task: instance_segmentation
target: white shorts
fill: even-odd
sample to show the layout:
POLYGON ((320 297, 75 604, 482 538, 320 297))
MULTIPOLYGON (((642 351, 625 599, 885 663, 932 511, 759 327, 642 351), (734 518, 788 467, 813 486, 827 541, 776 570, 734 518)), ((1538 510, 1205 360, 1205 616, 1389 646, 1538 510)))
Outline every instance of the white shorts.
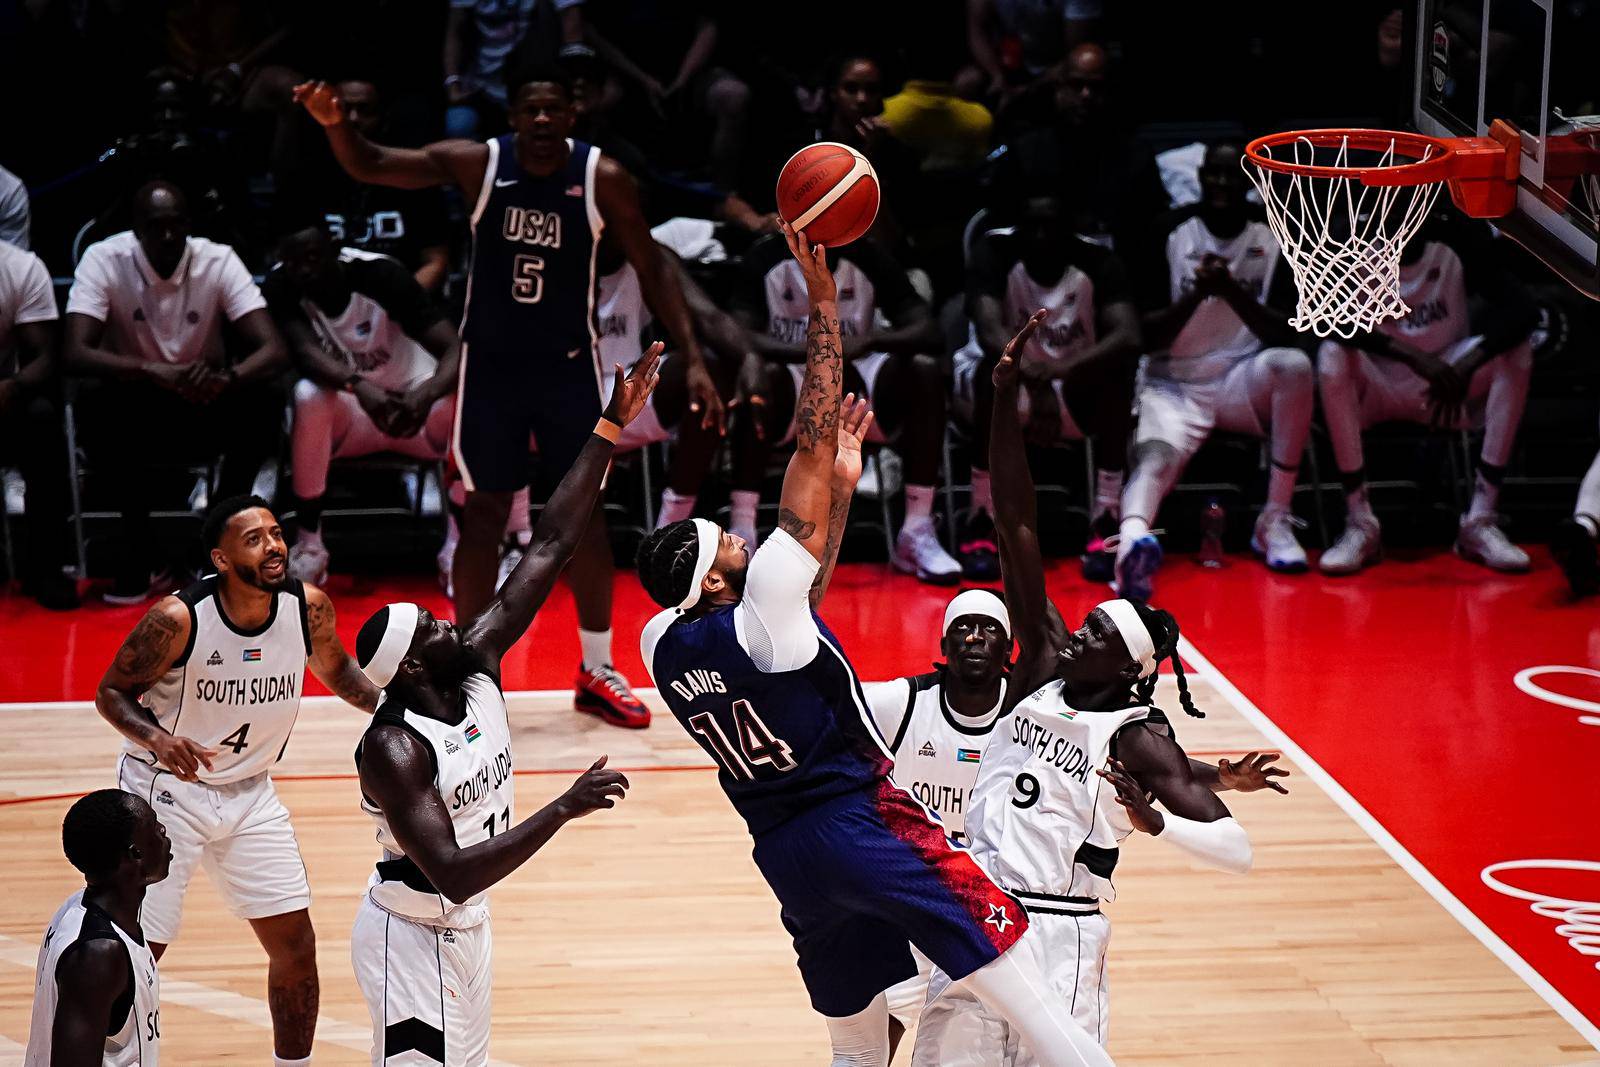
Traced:
MULTIPOLYGON (((1075 1021, 1104 1047, 1108 1036, 1109 1002, 1106 968, 1110 929, 1105 914, 1071 915, 1034 910, 1029 911, 1030 928, 1011 951, 1025 951, 1048 982, 1048 993, 1067 1005, 1075 1021)), ((986 1007, 959 984, 951 985, 947 976, 936 968, 930 983, 930 998, 920 1020, 911 1067, 1035 1067, 1038 1061, 1021 1044, 1004 1018, 986 1007)))
MULTIPOLYGON (((862 377, 867 398, 870 403, 874 401, 877 380, 890 357, 888 353, 876 352, 852 359, 851 363, 862 377)), ((804 377, 804 364, 787 364, 793 381, 797 408, 804 377)), ((875 420, 866 438, 869 442, 881 444, 885 442, 886 438, 880 421, 875 420)), ((795 419, 791 416, 791 421, 780 444, 793 443, 796 431, 795 419)))
POLYGON ((931 961, 912 945, 911 951, 918 968, 918 974, 889 988, 886 993, 889 1014, 909 1032, 914 1026, 919 1018, 926 1002, 928 986, 934 967, 931 961))
MULTIPOLYGON (((1428 382, 1409 367, 1396 360, 1377 357, 1358 349, 1348 348, 1352 375, 1356 382, 1360 406, 1360 424, 1363 429, 1388 420, 1428 424, 1431 420, 1428 398, 1428 382)), ((1492 382, 1491 374, 1477 373, 1472 379, 1466 404, 1458 428, 1482 427, 1484 402, 1492 382)), ((1444 362, 1453 365, 1470 355, 1481 340, 1481 336, 1471 336, 1448 346, 1439 355, 1444 362)), ((1336 346, 1334 342, 1323 342, 1323 350, 1336 346)))
POLYGON ((390 913, 363 896, 351 934, 351 959, 356 978, 369 1008, 373 1029, 372 1064, 408 1067, 441 1064, 445 1067, 481 1067, 488 1062, 491 1017, 492 935, 489 921, 470 928, 441 928, 420 924, 390 913))
MULTIPOLYGON (((969 425, 973 423, 976 400, 976 379, 983 357, 982 351, 975 340, 970 340, 968 344, 954 353, 952 359, 953 382, 952 389, 952 414, 969 425)), ((1055 397, 1060 423, 1062 440, 1083 440, 1086 436, 1074 419, 1065 403, 1062 382, 1054 380, 1051 384, 1055 397)), ((1028 389, 1020 388, 1018 394, 1018 412, 1025 425, 1032 408, 1032 398, 1028 389)))
POLYGON ((124 754, 118 762, 118 787, 146 799, 170 837, 173 855, 168 877, 147 889, 140 919, 146 936, 156 943, 171 944, 180 929, 184 894, 197 865, 203 864, 226 904, 236 917, 248 920, 286 914, 308 908, 311 901, 306 871, 288 815, 268 773, 225 785, 185 782, 166 771, 124 754))
POLYGON ((1147 369, 1141 376, 1138 392, 1138 421, 1135 436, 1136 445, 1156 441, 1168 444, 1186 459, 1196 453, 1215 428, 1265 438, 1268 430, 1261 413, 1271 411, 1270 371, 1266 364, 1273 350, 1265 349, 1239 360, 1221 376, 1209 381, 1181 381, 1147 369))

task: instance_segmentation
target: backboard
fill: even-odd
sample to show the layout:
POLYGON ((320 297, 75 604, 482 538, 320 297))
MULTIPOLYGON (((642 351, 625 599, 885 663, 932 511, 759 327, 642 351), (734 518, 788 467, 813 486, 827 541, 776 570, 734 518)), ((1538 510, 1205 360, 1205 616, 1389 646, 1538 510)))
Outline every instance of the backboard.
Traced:
POLYGON ((1600 4, 1562 0, 1416 0, 1414 10, 1407 10, 1407 36, 1412 64, 1412 115, 1417 131, 1434 136, 1484 136, 1497 118, 1512 124, 1520 135, 1522 156, 1516 204, 1511 213, 1493 223, 1586 295, 1600 300, 1597 247, 1600 243, 1600 4))

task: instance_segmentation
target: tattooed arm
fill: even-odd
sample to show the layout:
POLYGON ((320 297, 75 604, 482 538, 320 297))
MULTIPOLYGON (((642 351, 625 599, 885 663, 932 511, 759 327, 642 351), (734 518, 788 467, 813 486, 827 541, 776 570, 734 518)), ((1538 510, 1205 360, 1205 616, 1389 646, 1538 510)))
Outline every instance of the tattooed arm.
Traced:
POLYGON ((154 716, 137 700, 167 672, 189 646, 192 621, 188 607, 175 596, 167 596, 151 608, 126 639, 102 678, 96 697, 96 709, 119 733, 155 754, 156 760, 184 781, 196 781, 200 765, 212 770, 210 759, 217 752, 187 738, 175 736, 159 725, 154 716))
POLYGON ((833 472, 837 458, 843 362, 835 283, 822 246, 810 246, 803 235, 784 226, 783 233, 807 281, 811 308, 807 334, 807 355, 803 381, 796 403, 796 451, 787 468, 782 487, 778 525, 819 561, 825 562, 829 538, 833 472))
POLYGON ((818 609, 830 582, 837 559, 852 497, 862 471, 861 445, 872 424, 874 415, 865 398, 857 399, 853 393, 844 399, 836 460, 831 483, 826 548, 809 594, 810 605, 813 611, 818 609))
POLYGON ((378 692, 347 653, 335 630, 335 610, 330 598, 320 588, 307 584, 305 590, 307 613, 312 648, 309 664, 311 671, 330 691, 358 709, 371 713, 377 705, 378 692))

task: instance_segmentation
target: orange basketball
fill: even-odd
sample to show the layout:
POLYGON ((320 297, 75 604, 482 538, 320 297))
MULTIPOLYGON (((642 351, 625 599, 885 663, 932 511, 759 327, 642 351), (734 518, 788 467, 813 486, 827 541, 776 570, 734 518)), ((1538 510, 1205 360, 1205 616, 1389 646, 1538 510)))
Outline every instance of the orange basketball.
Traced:
POLYGON ((840 247, 858 239, 870 228, 878 211, 880 196, 879 182, 873 167, 861 153, 843 143, 821 142, 802 149, 793 155, 782 168, 777 182, 777 203, 779 215, 795 229, 803 231, 810 242, 830 247, 840 247))

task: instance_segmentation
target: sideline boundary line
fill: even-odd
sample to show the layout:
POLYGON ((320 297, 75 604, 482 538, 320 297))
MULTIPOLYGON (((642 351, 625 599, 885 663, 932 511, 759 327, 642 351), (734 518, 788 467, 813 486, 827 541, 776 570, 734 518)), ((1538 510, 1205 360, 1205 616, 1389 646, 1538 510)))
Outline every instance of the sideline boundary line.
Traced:
POLYGON ((1180 636, 1178 648, 1184 659, 1199 666, 1214 689, 1340 807, 1390 858, 1470 933, 1507 966, 1596 1049, 1600 1049, 1600 1028, 1590 1021, 1545 978, 1452 893, 1381 824, 1346 789, 1205 657, 1187 637, 1180 636))

